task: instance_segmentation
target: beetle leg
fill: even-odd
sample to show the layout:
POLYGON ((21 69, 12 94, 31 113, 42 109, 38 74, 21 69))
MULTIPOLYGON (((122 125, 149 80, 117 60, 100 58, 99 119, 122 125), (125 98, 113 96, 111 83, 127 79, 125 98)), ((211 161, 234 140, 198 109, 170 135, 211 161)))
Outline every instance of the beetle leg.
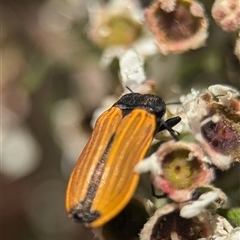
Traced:
POLYGON ((178 124, 181 120, 182 119, 178 116, 177 116, 169 119, 168 119, 164 122, 162 124, 158 130, 158 132, 163 130, 167 130, 176 141, 178 141, 178 137, 179 133, 171 128, 178 124))

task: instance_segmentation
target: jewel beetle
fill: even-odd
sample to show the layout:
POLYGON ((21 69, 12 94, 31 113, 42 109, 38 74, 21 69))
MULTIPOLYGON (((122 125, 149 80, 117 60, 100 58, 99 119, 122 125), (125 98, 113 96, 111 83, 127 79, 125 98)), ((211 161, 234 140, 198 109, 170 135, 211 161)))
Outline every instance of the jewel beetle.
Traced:
POLYGON ((173 138, 177 138, 176 134, 172 127, 176 125, 182 119, 177 116, 164 121, 163 116, 166 110, 166 104, 160 97, 151 94, 129 93, 122 96, 111 108, 100 115, 97 120, 91 136, 88 142, 82 152, 70 176, 66 193, 66 211, 68 216, 76 221, 81 223, 86 227, 95 228, 103 225, 117 215, 128 203, 132 197, 136 189, 139 179, 139 175, 134 172, 134 168, 137 163, 142 160, 147 152, 156 133, 165 129, 169 131, 173 138))

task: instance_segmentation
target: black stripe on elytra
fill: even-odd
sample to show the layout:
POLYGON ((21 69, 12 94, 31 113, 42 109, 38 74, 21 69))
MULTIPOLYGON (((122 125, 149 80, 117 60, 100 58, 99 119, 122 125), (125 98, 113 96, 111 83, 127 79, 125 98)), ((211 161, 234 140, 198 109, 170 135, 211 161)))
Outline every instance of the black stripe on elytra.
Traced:
POLYGON ((91 209, 92 203, 96 195, 99 185, 101 181, 108 154, 110 149, 111 148, 114 137, 114 135, 113 135, 110 140, 101 158, 97 164, 92 175, 90 182, 85 198, 80 202, 72 209, 70 213, 77 222, 84 223, 90 223, 94 221, 100 217, 101 213, 97 211, 92 211, 91 209))

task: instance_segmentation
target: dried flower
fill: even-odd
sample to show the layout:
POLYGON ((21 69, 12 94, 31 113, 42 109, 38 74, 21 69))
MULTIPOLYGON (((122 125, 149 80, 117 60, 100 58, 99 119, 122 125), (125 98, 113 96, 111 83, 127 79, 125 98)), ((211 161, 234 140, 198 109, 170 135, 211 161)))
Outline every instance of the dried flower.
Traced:
POLYGON ((218 25, 225 31, 229 32, 236 31, 240 30, 240 5, 239 0, 216 0, 212 8, 212 15, 218 25))
MULTIPOLYGON (((205 210, 201 211, 198 215, 191 218, 186 218, 181 216, 183 209, 182 204, 172 203, 171 204, 167 204, 157 210, 144 226, 140 234, 140 240, 149 240, 166 239, 179 240, 177 239, 186 240, 228 240, 238 240, 240 232, 240 227, 233 228, 227 220, 221 216, 217 214, 212 213, 212 211, 205 210)), ((209 193, 205 195, 214 195, 209 193)))
POLYGON ((164 54, 173 53, 181 53, 191 49, 196 49, 204 45, 208 34, 207 32, 208 24, 203 7, 195 1, 191 0, 174 0, 168 1, 160 0, 156 0, 150 7, 146 9, 145 13, 146 21, 150 29, 153 33, 160 51, 164 54))
POLYGON ((199 92, 193 90, 191 94, 181 98, 186 114, 188 118, 190 127, 193 134, 196 139, 207 153, 209 156, 212 163, 221 169, 228 169, 233 161, 240 161, 240 128, 239 124, 240 120, 240 103, 237 98, 240 94, 236 89, 227 86, 217 85, 213 85, 207 90, 200 94, 199 92))
POLYGON ((173 203, 172 204, 168 204, 157 210, 155 213, 144 226, 140 234, 140 240, 148 240, 167 239, 171 239, 193 240, 197 239, 201 237, 210 237, 213 233, 212 227, 209 223, 211 217, 208 213, 203 213, 196 217, 189 219, 184 218, 180 216, 179 207, 177 204, 173 203))
POLYGON ((214 176, 212 169, 208 168, 205 162, 206 159, 202 150, 198 145, 191 143, 184 142, 180 141, 178 142, 170 141, 163 144, 158 148, 157 152, 152 155, 148 158, 141 162, 136 165, 135 170, 138 173, 151 171, 152 175, 152 179, 153 183, 156 188, 161 190, 168 195, 168 197, 177 202, 181 202, 191 200, 193 191, 198 187, 209 184, 212 180, 214 176))

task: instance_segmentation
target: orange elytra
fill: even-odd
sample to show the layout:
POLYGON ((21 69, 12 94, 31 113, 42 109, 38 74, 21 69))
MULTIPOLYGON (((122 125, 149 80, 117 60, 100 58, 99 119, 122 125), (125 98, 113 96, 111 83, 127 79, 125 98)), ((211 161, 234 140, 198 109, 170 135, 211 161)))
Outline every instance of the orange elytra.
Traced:
POLYGON ((136 189, 139 179, 139 175, 133 172, 135 165, 144 158, 150 146, 155 133, 162 130, 167 129, 175 139, 176 137, 175 132, 171 128, 180 121, 180 117, 175 117, 164 121, 162 118, 166 110, 166 104, 161 98, 155 95, 149 94, 130 93, 124 95, 108 110, 103 113, 97 120, 91 137, 82 152, 71 174, 68 185, 66 195, 66 209, 68 216, 88 227, 97 227, 101 226, 112 219, 126 206, 132 197, 136 189))

